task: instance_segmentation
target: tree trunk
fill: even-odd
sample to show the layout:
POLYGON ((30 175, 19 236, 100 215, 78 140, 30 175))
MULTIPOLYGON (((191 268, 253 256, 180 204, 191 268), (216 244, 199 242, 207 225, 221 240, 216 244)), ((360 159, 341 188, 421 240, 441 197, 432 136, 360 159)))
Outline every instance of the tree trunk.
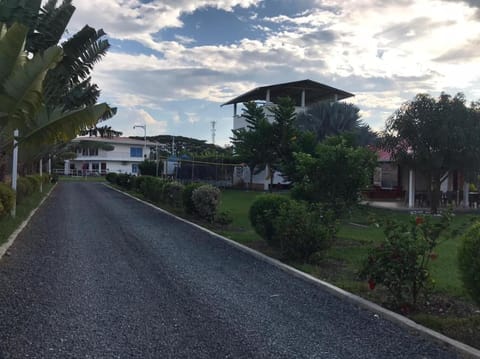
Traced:
POLYGON ((255 165, 253 168, 249 167, 250 173, 250 177, 248 189, 251 190, 252 190, 253 178, 253 174, 255 167, 255 165))

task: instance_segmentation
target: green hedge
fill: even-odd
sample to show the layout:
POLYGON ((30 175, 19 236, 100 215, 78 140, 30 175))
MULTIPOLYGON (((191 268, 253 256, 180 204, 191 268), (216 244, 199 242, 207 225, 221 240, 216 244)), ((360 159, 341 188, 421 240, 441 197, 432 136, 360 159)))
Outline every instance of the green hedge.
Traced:
POLYGON ((15 192, 11 187, 6 184, 2 183, 0 183, 0 217, 2 217, 8 214, 12 210, 15 203, 15 192))

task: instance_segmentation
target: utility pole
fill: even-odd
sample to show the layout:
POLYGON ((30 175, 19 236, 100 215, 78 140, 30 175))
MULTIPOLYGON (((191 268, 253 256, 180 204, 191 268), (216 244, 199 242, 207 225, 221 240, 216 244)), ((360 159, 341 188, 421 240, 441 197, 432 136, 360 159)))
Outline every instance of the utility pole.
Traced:
POLYGON ((144 159, 146 159, 146 146, 147 148, 146 143, 146 124, 142 125, 134 125, 133 128, 134 129, 138 127, 141 128, 143 128, 144 132, 144 159))

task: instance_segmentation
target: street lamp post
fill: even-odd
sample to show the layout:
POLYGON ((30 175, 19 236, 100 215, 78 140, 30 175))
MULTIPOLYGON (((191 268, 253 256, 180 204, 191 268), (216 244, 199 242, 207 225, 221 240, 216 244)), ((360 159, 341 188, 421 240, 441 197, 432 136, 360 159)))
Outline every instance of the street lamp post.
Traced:
POLYGON ((133 128, 134 129, 138 127, 141 128, 143 128, 144 132, 144 158, 146 158, 146 124, 142 125, 134 125, 133 128))

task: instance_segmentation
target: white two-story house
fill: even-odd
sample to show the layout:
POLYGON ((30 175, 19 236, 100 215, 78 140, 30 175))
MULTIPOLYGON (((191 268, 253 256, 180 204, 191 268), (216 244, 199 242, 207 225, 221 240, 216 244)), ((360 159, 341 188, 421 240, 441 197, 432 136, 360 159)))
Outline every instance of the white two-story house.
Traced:
POLYGON ((110 172, 120 173, 135 174, 139 174, 139 169, 138 165, 146 158, 150 158, 150 150, 155 147, 155 143, 147 141, 122 137, 103 138, 101 137, 78 137, 71 142, 76 152, 76 158, 65 161, 64 170, 64 175, 104 175, 110 172))
MULTIPOLYGON (((238 112, 238 104, 242 104, 246 102, 253 101, 263 105, 266 117, 273 122, 273 114, 271 109, 276 106, 277 99, 283 97, 290 97, 295 103, 296 114, 298 114, 305 111, 308 107, 318 102, 327 101, 334 102, 355 96, 348 92, 307 79, 298 81, 264 86, 253 89, 221 105, 233 105, 233 129, 245 128, 247 124, 244 118, 238 112)), ((263 171, 253 176, 253 188, 267 190, 271 181, 267 172, 263 171)), ((247 183, 250 175, 248 167, 237 167, 235 173, 234 184, 240 181, 247 183)), ((287 183, 279 172, 274 173, 273 185, 275 185, 287 183)))

